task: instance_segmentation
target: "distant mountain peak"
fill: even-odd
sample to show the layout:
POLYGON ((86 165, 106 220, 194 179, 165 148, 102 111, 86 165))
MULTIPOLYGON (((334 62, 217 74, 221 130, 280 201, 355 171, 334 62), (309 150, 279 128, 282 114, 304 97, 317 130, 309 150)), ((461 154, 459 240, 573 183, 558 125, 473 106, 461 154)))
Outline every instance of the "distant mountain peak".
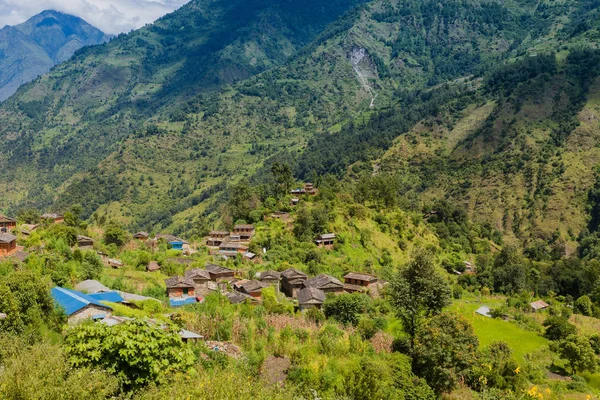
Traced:
POLYGON ((79 49, 85 46, 103 43, 112 38, 79 17, 54 10, 45 10, 19 25, 7 26, 0 30, 0 101, 9 97, 22 85, 49 71, 53 66, 68 59, 79 49))

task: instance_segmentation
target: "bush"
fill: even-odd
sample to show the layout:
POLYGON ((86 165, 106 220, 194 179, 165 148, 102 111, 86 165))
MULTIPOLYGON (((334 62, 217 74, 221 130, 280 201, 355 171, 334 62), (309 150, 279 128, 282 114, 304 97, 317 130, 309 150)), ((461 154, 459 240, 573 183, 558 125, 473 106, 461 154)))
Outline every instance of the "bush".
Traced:
POLYGON ((591 299, 586 295, 580 297, 575 301, 574 306, 574 312, 585 316, 592 316, 593 312, 593 305, 591 299))
POLYGON ((344 293, 339 295, 329 296, 327 298, 323 305, 323 312, 327 318, 333 318, 344 324, 351 324, 356 326, 358 324, 360 315, 364 312, 369 303, 369 299, 366 295, 357 293, 344 293))

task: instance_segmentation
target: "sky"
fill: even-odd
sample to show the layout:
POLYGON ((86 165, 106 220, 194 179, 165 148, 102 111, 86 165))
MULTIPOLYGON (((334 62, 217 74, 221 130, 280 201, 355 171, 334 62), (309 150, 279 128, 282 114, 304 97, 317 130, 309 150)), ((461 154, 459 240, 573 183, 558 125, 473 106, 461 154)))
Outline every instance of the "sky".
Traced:
POLYGON ((178 8, 190 0, 0 0, 0 27, 18 24, 45 10, 55 10, 74 15, 80 17, 96 27, 109 34, 117 34, 139 28, 178 8))

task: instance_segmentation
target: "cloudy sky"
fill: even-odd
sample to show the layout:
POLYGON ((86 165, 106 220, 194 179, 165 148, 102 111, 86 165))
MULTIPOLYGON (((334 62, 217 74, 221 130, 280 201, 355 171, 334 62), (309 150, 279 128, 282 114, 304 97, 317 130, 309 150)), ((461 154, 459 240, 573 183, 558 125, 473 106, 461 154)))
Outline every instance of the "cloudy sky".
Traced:
POLYGON ((107 33, 114 34, 125 32, 138 28, 178 8, 190 0, 0 0, 0 27, 17 24, 42 11, 49 9, 60 11, 78 16, 107 33))

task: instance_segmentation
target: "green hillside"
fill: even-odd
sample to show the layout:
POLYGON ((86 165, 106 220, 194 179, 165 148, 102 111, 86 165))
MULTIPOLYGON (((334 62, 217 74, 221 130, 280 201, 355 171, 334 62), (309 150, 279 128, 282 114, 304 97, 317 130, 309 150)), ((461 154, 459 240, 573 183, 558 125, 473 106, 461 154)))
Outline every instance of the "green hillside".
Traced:
POLYGON ((352 5, 332 3, 325 8, 281 3, 240 2, 223 4, 195 1, 152 25, 102 46, 83 50, 76 58, 24 89, 0 109, 4 141, 0 164, 3 172, 1 209, 11 211, 32 206, 57 210, 79 202, 88 216, 99 208, 117 216, 133 228, 182 230, 200 214, 214 218, 228 186, 243 177, 263 183, 272 162, 282 159, 293 167, 296 177, 313 180, 328 173, 354 180, 375 170, 391 174, 404 206, 419 211, 425 203, 446 196, 466 204, 472 219, 491 224, 511 238, 550 241, 557 227, 567 253, 573 252, 578 235, 587 224, 586 195, 593 183, 594 149, 578 150, 585 142, 570 133, 575 128, 593 143, 594 121, 581 123, 580 113, 593 107, 595 56, 568 56, 581 47, 595 48, 599 15, 592 2, 448 2, 378 1, 371 1, 336 19, 352 5), (198 29, 180 29, 186 21, 198 29), (590 76, 579 75, 578 69, 590 72, 590 76))

